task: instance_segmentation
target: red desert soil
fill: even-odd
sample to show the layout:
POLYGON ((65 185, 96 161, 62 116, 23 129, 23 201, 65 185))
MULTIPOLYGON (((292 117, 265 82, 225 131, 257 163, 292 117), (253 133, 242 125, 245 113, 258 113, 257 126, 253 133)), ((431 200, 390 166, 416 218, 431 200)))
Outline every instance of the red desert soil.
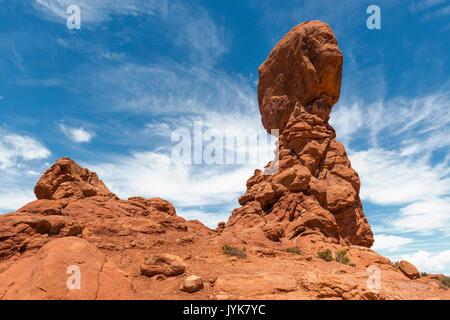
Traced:
POLYGON ((198 221, 188 221, 178 216, 172 204, 159 198, 146 199, 137 197, 122 200, 112 193, 94 172, 82 168, 69 158, 59 159, 37 182, 35 192, 37 199, 16 212, 0 215, 0 299, 450 299, 450 292, 440 288, 439 274, 421 277, 417 269, 405 261, 395 268, 388 259, 371 250, 373 234, 363 211, 359 196, 360 182, 357 172, 352 168, 343 145, 335 140, 335 132, 328 122, 332 108, 339 98, 343 58, 332 30, 326 23, 310 20, 295 27, 279 42, 259 69, 258 96, 263 125, 267 130, 280 129, 278 159, 268 164, 264 172, 257 170, 247 182, 247 191, 239 200, 241 207, 234 210, 227 223, 221 223, 214 231, 198 221), (73 288, 67 285, 74 266, 80 269, 80 286, 73 288), (379 269, 379 287, 367 285, 379 269), (328 249, 333 260, 328 262, 317 256, 328 249))

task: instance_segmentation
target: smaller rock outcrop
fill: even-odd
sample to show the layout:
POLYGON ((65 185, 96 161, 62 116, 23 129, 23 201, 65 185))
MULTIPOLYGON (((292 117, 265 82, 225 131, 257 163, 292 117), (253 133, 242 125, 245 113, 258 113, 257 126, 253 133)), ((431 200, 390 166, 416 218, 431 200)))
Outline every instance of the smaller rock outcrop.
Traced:
MULTIPOLYGON (((257 196, 236 211, 244 215, 237 217, 237 226, 246 228, 228 230, 222 222, 217 230, 209 229, 198 221, 188 221, 176 215, 174 206, 163 199, 134 197, 124 200, 99 194, 78 199, 74 197, 37 200, 26 205, 18 211, 0 215, 0 300, 17 299, 97 299, 101 300, 124 299, 144 300, 209 299, 421 299, 450 298, 450 292, 440 289, 441 276, 437 275, 411 280, 390 264, 390 260, 379 255, 366 247, 341 245, 319 235, 326 229, 315 228, 320 221, 332 221, 332 212, 317 207, 319 202, 303 191, 309 176, 307 171, 295 165, 275 177, 278 189, 258 175, 250 179, 249 186, 264 182, 265 196, 257 196), (367 266, 378 265, 383 273, 383 289, 375 291, 366 288, 367 266), (336 261, 327 262, 317 257, 317 252, 328 249, 335 253, 344 250, 354 267, 336 261), (284 188, 284 199, 277 202, 281 221, 272 218, 276 215, 265 212, 264 202, 270 199, 270 186, 274 192, 274 197, 280 197, 279 189, 284 188), (223 254, 224 242, 245 247, 245 260, 223 254), (306 220, 311 228, 294 242, 297 254, 292 254, 293 245, 284 241, 303 227, 306 220), (285 212, 298 212, 288 205, 288 200, 296 203, 301 215, 301 224, 285 212), (234 231, 241 238, 233 238, 234 231), (325 216, 319 217, 318 213, 323 212, 325 216)), ((58 185, 54 181, 48 180, 48 185, 58 185)), ((311 173, 308 189, 314 177, 311 173)), ((61 175, 52 175, 56 180, 61 175)))
POLYGON ((68 158, 62 158, 57 160, 55 164, 47 170, 37 183, 34 190, 36 196, 39 200, 43 199, 54 200, 69 198, 72 199, 82 199, 88 197, 97 196, 116 197, 98 177, 96 173, 89 171, 88 169, 82 168, 72 160, 68 158))
POLYGON ((169 202, 160 198, 152 198, 132 197, 127 200, 122 200, 115 196, 104 184, 95 173, 81 167, 72 160, 67 158, 61 158, 44 173, 35 186, 37 200, 27 204, 16 212, 0 215, 0 261, 18 255, 34 251, 56 238, 77 236, 88 239, 98 247, 113 247, 119 245, 129 245, 130 239, 138 240, 142 237, 164 234, 168 230, 175 230, 180 233, 177 237, 182 238, 186 237, 187 225, 184 219, 176 215, 175 207, 169 202))
POLYGON ((403 260, 401 262, 400 260, 399 266, 398 266, 401 272, 410 279, 412 279, 412 280, 420 278, 420 274, 417 268, 412 264, 407 261, 403 260))

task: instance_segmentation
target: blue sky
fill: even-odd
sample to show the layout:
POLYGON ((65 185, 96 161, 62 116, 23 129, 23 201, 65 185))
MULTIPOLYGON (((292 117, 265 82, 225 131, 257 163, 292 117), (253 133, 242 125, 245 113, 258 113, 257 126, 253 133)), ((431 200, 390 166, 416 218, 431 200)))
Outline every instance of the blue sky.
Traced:
MULTIPOLYGON (((179 214, 187 218, 196 218, 211 226, 227 219, 245 188, 245 180, 252 175, 255 165, 188 165, 170 162, 170 155, 174 145, 169 136, 177 127, 192 130, 194 121, 202 121, 204 127, 237 132, 243 128, 262 129, 256 99, 257 69, 280 38, 294 26, 305 20, 323 20, 333 28, 344 56, 344 65, 341 98, 334 108, 331 121, 337 132, 338 140, 344 143, 362 182, 361 193, 365 211, 375 233, 375 250, 395 260, 406 257, 424 271, 450 273, 450 115, 449 111, 450 91, 450 4, 449 0, 398 1, 330 0, 299 1, 237 0, 208 1, 128 0, 117 1, 95 0, 50 0, 10 1, 0 0, 0 203, 0 212, 12 211, 34 199, 33 187, 42 172, 58 158, 67 156, 97 172, 113 192, 124 198, 136 195, 161 197, 173 201, 179 214), (366 26, 366 7, 375 3, 381 7, 381 30, 369 30, 366 26), (66 7, 76 3, 81 9, 81 30, 69 30, 66 26, 66 7)), ((261 159, 260 168, 268 161, 268 157, 261 159)))

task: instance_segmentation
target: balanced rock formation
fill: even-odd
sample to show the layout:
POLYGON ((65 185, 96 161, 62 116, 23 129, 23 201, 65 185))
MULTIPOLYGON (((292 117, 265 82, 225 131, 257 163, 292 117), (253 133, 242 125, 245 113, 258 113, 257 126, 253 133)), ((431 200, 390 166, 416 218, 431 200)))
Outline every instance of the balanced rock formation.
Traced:
POLYGON ((266 129, 283 129, 289 120, 294 109, 297 104, 310 108, 313 114, 319 115, 326 121, 333 105, 338 101, 340 92, 343 57, 331 28, 327 24, 317 21, 308 21, 297 26, 287 33, 270 53, 267 59, 259 68, 258 99, 263 124, 266 129))
POLYGON ((191 293, 198 291, 204 288, 203 278, 200 277, 195 275, 192 275, 188 277, 181 283, 180 288, 180 290, 191 293))
POLYGON ((314 233, 340 244, 370 247, 374 241, 372 232, 363 211, 359 196, 360 182, 357 172, 352 168, 343 145, 335 140, 336 135, 334 130, 328 123, 330 113, 339 96, 343 59, 332 31, 327 24, 317 21, 301 23, 282 38, 259 69, 258 98, 263 125, 268 130, 279 129, 278 159, 268 165, 265 172, 258 170, 247 182, 247 192, 238 200, 242 207, 234 210, 224 231, 224 235, 230 234, 243 240, 252 239, 261 241, 265 238, 275 242, 285 240, 289 241, 314 233))
POLYGON ((120 199, 110 191, 95 173, 81 167, 69 158, 59 159, 37 182, 35 189, 37 199, 14 212, 0 215, 0 299, 200 299, 450 299, 450 290, 442 290, 442 275, 430 275, 417 278, 418 271, 402 262, 398 269, 386 258, 369 249, 373 238, 359 199, 359 177, 352 168, 342 145, 335 141, 335 133, 328 123, 328 116, 339 95, 342 58, 331 30, 327 25, 319 22, 307 22, 296 27, 280 42, 260 69, 259 95, 262 120, 266 129, 279 129, 279 159, 268 165, 267 172, 256 171, 247 183, 247 191, 239 200, 242 206, 234 210, 226 225, 222 221, 214 231, 198 221, 187 221, 177 215, 175 207, 169 202, 159 198, 130 197, 126 200, 120 199), (381 272, 382 285, 379 289, 368 286, 368 267, 374 266, 381 272), (329 253, 330 259, 319 256, 318 251, 329 253))

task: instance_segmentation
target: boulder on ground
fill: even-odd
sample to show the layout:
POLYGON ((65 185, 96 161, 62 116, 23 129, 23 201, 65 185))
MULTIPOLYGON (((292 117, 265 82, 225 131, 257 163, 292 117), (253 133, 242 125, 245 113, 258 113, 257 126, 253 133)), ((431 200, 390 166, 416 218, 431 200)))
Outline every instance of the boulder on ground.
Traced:
POLYGON ((203 278, 195 275, 192 275, 188 277, 181 283, 180 288, 180 290, 190 293, 192 293, 201 290, 204 286, 203 282, 203 278))
POLYGON ((174 255, 168 254, 148 254, 145 258, 144 265, 141 266, 141 274, 145 275, 150 277, 159 274, 163 274, 166 276, 174 276, 182 274, 185 272, 185 266, 184 262, 182 258, 174 255))
POLYGON ((420 278, 420 274, 417 268, 412 264, 404 260, 401 260, 399 264, 399 268, 403 273, 404 275, 413 280, 419 278, 420 278))

